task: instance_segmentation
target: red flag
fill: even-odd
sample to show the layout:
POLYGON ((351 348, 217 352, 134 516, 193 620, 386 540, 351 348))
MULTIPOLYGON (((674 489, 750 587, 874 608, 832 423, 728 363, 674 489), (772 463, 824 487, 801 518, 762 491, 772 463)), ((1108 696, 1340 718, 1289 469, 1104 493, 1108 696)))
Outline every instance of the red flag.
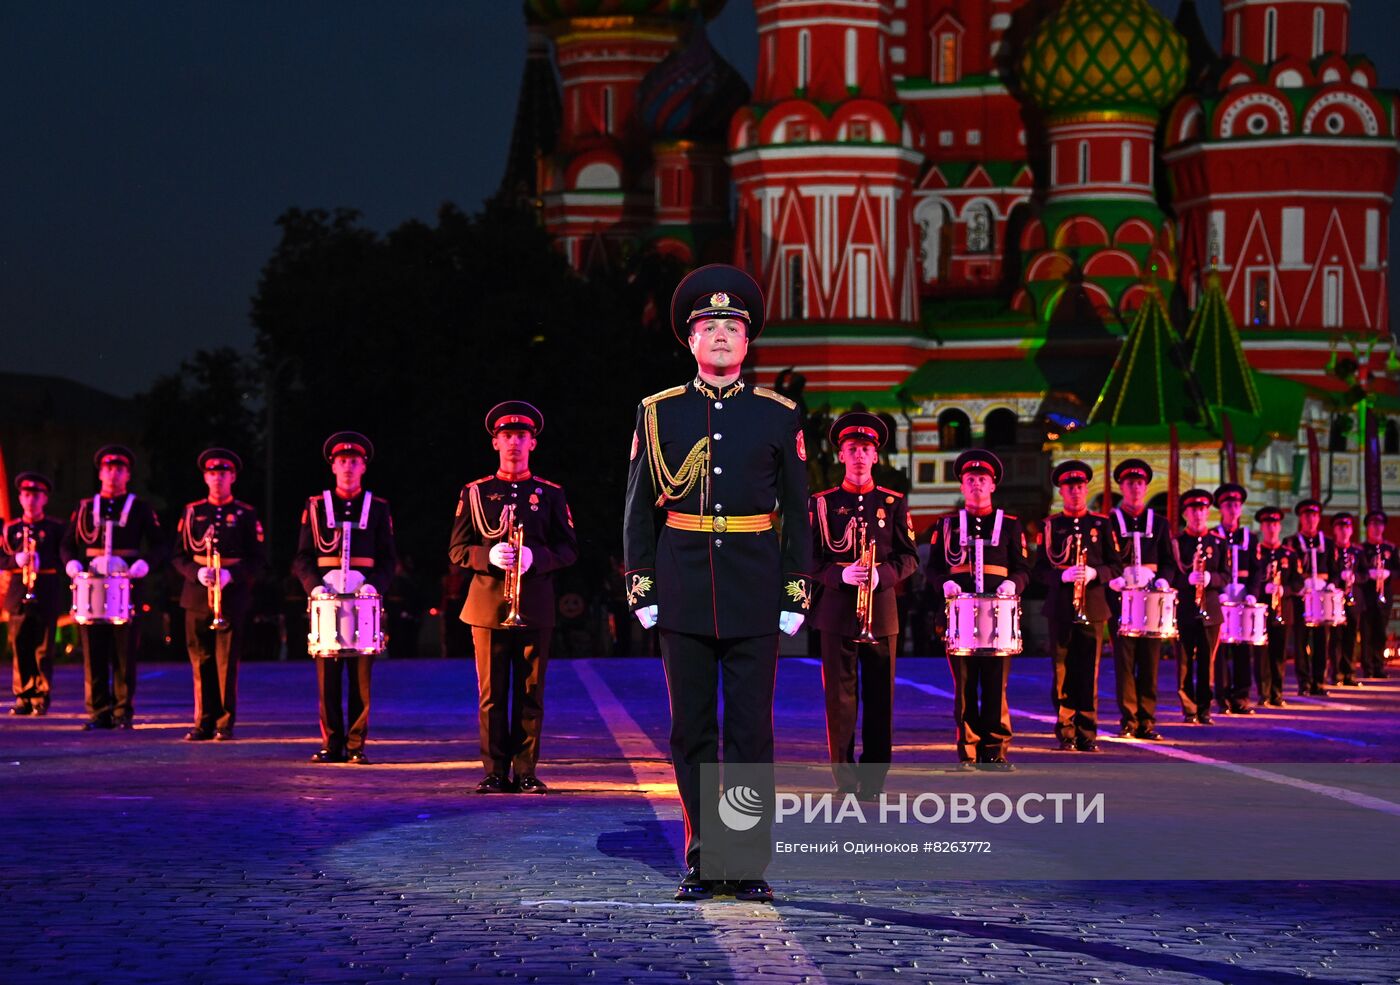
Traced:
POLYGON ((1168 506, 1167 510, 1169 525, 1173 531, 1177 528, 1179 517, 1179 497, 1180 453, 1177 428, 1176 423, 1171 423, 1170 428, 1168 506))
POLYGON ((1105 438, 1103 473, 1103 479, 1104 485, 1103 490, 1101 512, 1106 514, 1113 508, 1111 438, 1111 429, 1106 429, 1105 438))
POLYGON ((1318 439, 1315 431, 1312 426, 1308 426, 1307 432, 1309 479, 1310 488, 1309 496, 1314 499, 1321 499, 1320 451, 1318 439))
POLYGON ((1228 413, 1222 412, 1223 450, 1226 460, 1226 472, 1229 482, 1238 484, 1238 464, 1236 452, 1236 445, 1231 422, 1228 413))
POLYGON ((11 503, 9 494, 10 484, 3 448, 0 448, 0 521, 8 521, 12 518, 11 513, 11 503))

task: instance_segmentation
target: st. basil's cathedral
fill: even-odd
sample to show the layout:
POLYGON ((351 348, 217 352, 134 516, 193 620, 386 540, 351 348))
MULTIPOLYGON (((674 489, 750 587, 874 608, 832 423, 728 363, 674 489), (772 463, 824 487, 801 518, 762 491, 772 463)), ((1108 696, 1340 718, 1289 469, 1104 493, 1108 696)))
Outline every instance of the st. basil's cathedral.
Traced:
POLYGON ((534 207, 560 250, 582 275, 655 251, 688 266, 727 260, 748 269, 766 290, 771 322, 752 353, 754 378, 797 394, 810 411, 866 408, 887 414, 899 438, 890 463, 908 473, 913 514, 925 519, 958 500, 952 459, 971 444, 995 448, 1007 463, 1006 500, 1039 515, 1048 499, 1048 460, 1071 453, 1093 462, 1133 453, 1155 465, 1154 501, 1167 508, 1172 461, 1184 489, 1237 478, 1257 505, 1316 495, 1332 509, 1400 508, 1400 367, 1390 333, 1386 280, 1391 196, 1397 182, 1397 92, 1381 88, 1371 61, 1348 50, 1350 0, 1222 0, 1221 51, 1210 42, 1193 0, 1181 0, 1174 24, 1143 0, 755 0, 759 56, 753 88, 712 48, 704 29, 724 0, 527 0, 529 51, 503 193, 534 207))

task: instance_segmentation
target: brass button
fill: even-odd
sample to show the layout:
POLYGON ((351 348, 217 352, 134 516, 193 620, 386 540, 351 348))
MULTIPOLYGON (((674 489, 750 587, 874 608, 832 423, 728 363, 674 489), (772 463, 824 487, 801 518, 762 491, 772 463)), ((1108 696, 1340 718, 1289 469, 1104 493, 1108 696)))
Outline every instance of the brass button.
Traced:
POLYGON ((713 530, 718 533, 725 533, 727 530, 727 518, 723 516, 716 516, 713 522, 713 530))

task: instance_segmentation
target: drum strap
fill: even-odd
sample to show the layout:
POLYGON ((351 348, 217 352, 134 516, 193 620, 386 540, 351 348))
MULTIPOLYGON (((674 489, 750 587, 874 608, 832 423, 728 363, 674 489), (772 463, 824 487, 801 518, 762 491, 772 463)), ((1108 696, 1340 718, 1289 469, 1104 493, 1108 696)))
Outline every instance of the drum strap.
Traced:
MULTIPOLYGON (((968 514, 965 508, 959 511, 959 541, 961 550, 965 554, 969 544, 968 523, 968 514)), ((998 546, 1003 519, 1003 510, 997 509, 994 516, 992 533, 989 541, 992 546, 998 546)))

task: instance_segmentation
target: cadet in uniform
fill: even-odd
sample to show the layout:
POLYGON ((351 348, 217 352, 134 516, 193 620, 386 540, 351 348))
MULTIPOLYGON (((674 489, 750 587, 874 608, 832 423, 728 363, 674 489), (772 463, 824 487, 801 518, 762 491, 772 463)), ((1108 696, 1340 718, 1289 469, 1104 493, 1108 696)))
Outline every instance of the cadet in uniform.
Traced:
MULTIPOLYGON (((942 518, 932 529, 927 576, 929 586, 937 586, 939 607, 946 613, 943 603, 963 593, 985 594, 989 588, 1001 596, 1021 596, 1030 579, 1030 565, 1024 531, 1018 517, 992 507, 992 496, 1003 475, 1002 462, 990 451, 972 448, 959 455, 954 465, 964 501, 963 509, 942 518), (981 562, 982 584, 978 584, 978 558, 981 562)), ((1006 656, 948 656, 948 660, 954 684, 954 712, 960 768, 1005 771, 1014 769, 1006 758, 1013 733, 1006 691, 1011 659, 1006 656)), ((946 631, 946 614, 937 619, 946 631)))
POLYGON ((1296 648, 1295 671, 1298 695, 1327 696, 1324 686, 1329 633, 1326 625, 1307 627, 1302 592, 1323 590, 1336 579, 1332 563, 1333 554, 1325 535, 1320 531, 1321 503, 1315 499, 1308 498, 1298 502, 1293 509, 1298 519, 1298 530, 1288 542, 1298 561, 1302 577, 1292 601, 1294 632, 1299 634, 1296 648))
POLYGON ((486 775, 477 786, 477 793, 545 793, 548 787, 536 777, 544 710, 544 680, 555 618, 554 572, 575 563, 579 550, 563 487, 530 472, 530 455, 544 426, 541 412, 524 401, 507 401, 493 407, 486 416, 486 429, 499 456, 498 471, 466 485, 461 491, 449 548, 449 560, 473 573, 460 619, 472 627, 479 694, 479 727, 481 756, 486 775), (525 624, 514 628, 505 622, 511 607, 505 597, 506 579, 518 565, 522 570, 516 611, 525 624), (523 542, 519 558, 509 541, 512 525, 523 527, 523 542))
MULTIPOLYGON (((1177 577, 1168 520, 1146 506, 1146 492, 1154 474, 1148 462, 1134 458, 1121 461, 1112 472, 1123 499, 1108 515, 1110 534, 1117 548, 1122 574, 1108 581, 1115 597, 1109 601, 1111 610, 1124 588, 1167 590, 1177 577)), ((1163 737, 1156 731, 1157 681, 1162 639, 1143 636, 1128 637, 1119 632, 1114 643, 1116 695, 1120 713, 1119 736, 1158 741, 1163 737)))
POLYGON ((1255 583, 1252 593, 1255 597, 1264 599, 1269 609, 1267 646, 1256 648, 1256 678, 1260 702, 1272 707, 1283 707, 1286 703, 1282 695, 1285 673, 1287 632, 1293 613, 1286 596, 1299 582, 1301 575, 1296 554, 1281 541, 1282 510, 1268 505, 1256 511, 1255 517, 1259 530, 1259 537, 1254 550, 1252 566, 1255 583))
POLYGON ((1387 677, 1385 647, 1393 594, 1390 587, 1390 581, 1395 570, 1396 546, 1384 539, 1388 518, 1382 511, 1374 510, 1365 515, 1366 540, 1362 547, 1364 553, 1365 577, 1358 589, 1362 605, 1361 618, 1361 660, 1362 676, 1373 678, 1387 677))
POLYGON ((3 609, 9 616, 9 637, 13 658, 13 715, 46 715, 51 700, 52 666, 51 648, 58 616, 68 607, 69 601, 60 572, 60 545, 64 530, 62 521, 46 516, 45 509, 52 486, 50 480, 38 472, 24 471, 15 480, 22 512, 21 517, 5 524, 0 544, 0 571, 12 571, 3 609))
MULTIPOLYGON (((764 302, 757 283, 737 268, 716 263, 693 271, 678 286, 671 304, 672 329, 697 360, 695 379, 648 397, 638 407, 632 443, 624 523, 625 585, 629 605, 644 627, 658 626, 672 714, 670 748, 686 822, 686 873, 676 893, 679 899, 702 899, 714 893, 714 878, 700 879, 702 844, 709 874, 715 872, 718 817, 711 809, 701 819, 701 764, 718 762, 717 688, 723 688, 725 762, 768 765, 773 759, 772 709, 779 633, 796 634, 811 605, 811 542, 807 511, 806 457, 800 418, 792 401, 766 388, 749 386, 739 375, 748 347, 764 326, 764 302), (782 535, 774 530, 775 508, 782 535)), ((771 900, 771 888, 757 873, 769 851, 774 794, 771 774, 754 777, 765 819, 746 833, 726 836, 730 845, 752 861, 735 892, 742 900, 771 900)))
POLYGON ((1357 583, 1366 566, 1362 549, 1353 542, 1354 520, 1351 513, 1341 512, 1332 517, 1333 543, 1331 553, 1331 568, 1336 574, 1338 585, 1345 595, 1344 622, 1330 628, 1328 646, 1327 679, 1330 684, 1352 687, 1359 686, 1354 673, 1359 628, 1360 600, 1357 583))
POLYGON ((1214 497, 1203 489, 1192 489, 1182 495, 1180 502, 1186 530, 1173 540, 1177 570, 1179 643, 1178 662, 1178 694, 1185 723, 1213 724, 1210 712, 1213 666, 1221 619, 1220 590, 1228 577, 1227 544, 1208 529, 1208 518, 1214 497))
POLYGON ((895 647, 899 629, 895 587, 915 571, 918 559, 907 502, 901 493, 875 485, 871 472, 889 435, 885 422, 875 414, 853 412, 838 417, 828 435, 846 472, 841 485, 813 495, 808 509, 813 531, 814 578, 818 587, 811 625, 819 632, 829 754, 838 791, 872 801, 881 793, 891 758, 895 647), (862 629, 856 613, 859 586, 872 584, 870 628, 875 641, 857 641, 862 629), (855 765, 855 731, 862 697, 864 704, 860 768, 855 765), (862 542, 874 545, 874 568, 861 565, 862 542))
POLYGON ((1093 469, 1084 461, 1072 460, 1057 465, 1051 474, 1062 500, 1064 510, 1046 519, 1045 544, 1036 561, 1034 576, 1047 587, 1048 595, 1043 610, 1048 620, 1053 662, 1052 703, 1057 713, 1056 735, 1061 751, 1097 752, 1097 680, 1102 647, 1110 612, 1105 593, 1105 583, 1119 576, 1121 569, 1107 519, 1087 511, 1087 484, 1093 477, 1093 469))
MULTIPOLYGON (((1215 490, 1214 499, 1222 521, 1213 531, 1226 544, 1227 560, 1226 568, 1227 580, 1221 590, 1223 600, 1234 603, 1253 602, 1251 587, 1254 581, 1252 565, 1256 540, 1241 519, 1247 493, 1243 487, 1235 483, 1224 483, 1215 490)), ((1219 711, 1224 714, 1254 714, 1249 705, 1251 669, 1254 647, 1246 643, 1220 644, 1215 669, 1216 700, 1219 711)))
MULTIPOLYGON (((299 541, 291 569, 309 596, 355 591, 365 584, 386 591, 397 563, 390 503, 362 488, 363 475, 375 452, 372 443, 363 435, 349 430, 330 435, 322 447, 335 479, 335 488, 310 497, 302 513, 299 541), (342 538, 350 537, 349 557, 350 583, 340 584, 342 538)), ((311 757, 313 762, 347 762, 363 765, 369 762, 365 751, 370 707, 373 654, 316 658, 322 748, 311 757), (348 692, 342 709, 342 674, 348 681, 348 692)))
POLYGON ((141 614, 140 580, 165 560, 167 547, 157 514, 149 504, 127 491, 134 456, 127 447, 107 444, 94 457, 101 489, 91 500, 83 500, 74 511, 63 536, 61 553, 69 579, 74 578, 86 568, 99 575, 126 573, 130 579, 131 617, 125 624, 96 623, 78 628, 84 657, 86 721, 82 729, 132 728, 141 614), (111 556, 107 557, 108 530, 110 534, 111 556))
POLYGON ((180 603, 185 612, 185 637, 192 668, 194 699, 194 726, 184 737, 186 741, 232 740, 236 717, 238 667, 246 633, 254 582, 265 564, 264 535, 254 507, 233 497, 232 487, 243 464, 237 454, 225 448, 209 448, 196 458, 208 490, 207 497, 187 504, 177 527, 177 546, 171 562, 183 579, 180 603), (212 604, 217 579, 222 627, 214 629, 212 604))

